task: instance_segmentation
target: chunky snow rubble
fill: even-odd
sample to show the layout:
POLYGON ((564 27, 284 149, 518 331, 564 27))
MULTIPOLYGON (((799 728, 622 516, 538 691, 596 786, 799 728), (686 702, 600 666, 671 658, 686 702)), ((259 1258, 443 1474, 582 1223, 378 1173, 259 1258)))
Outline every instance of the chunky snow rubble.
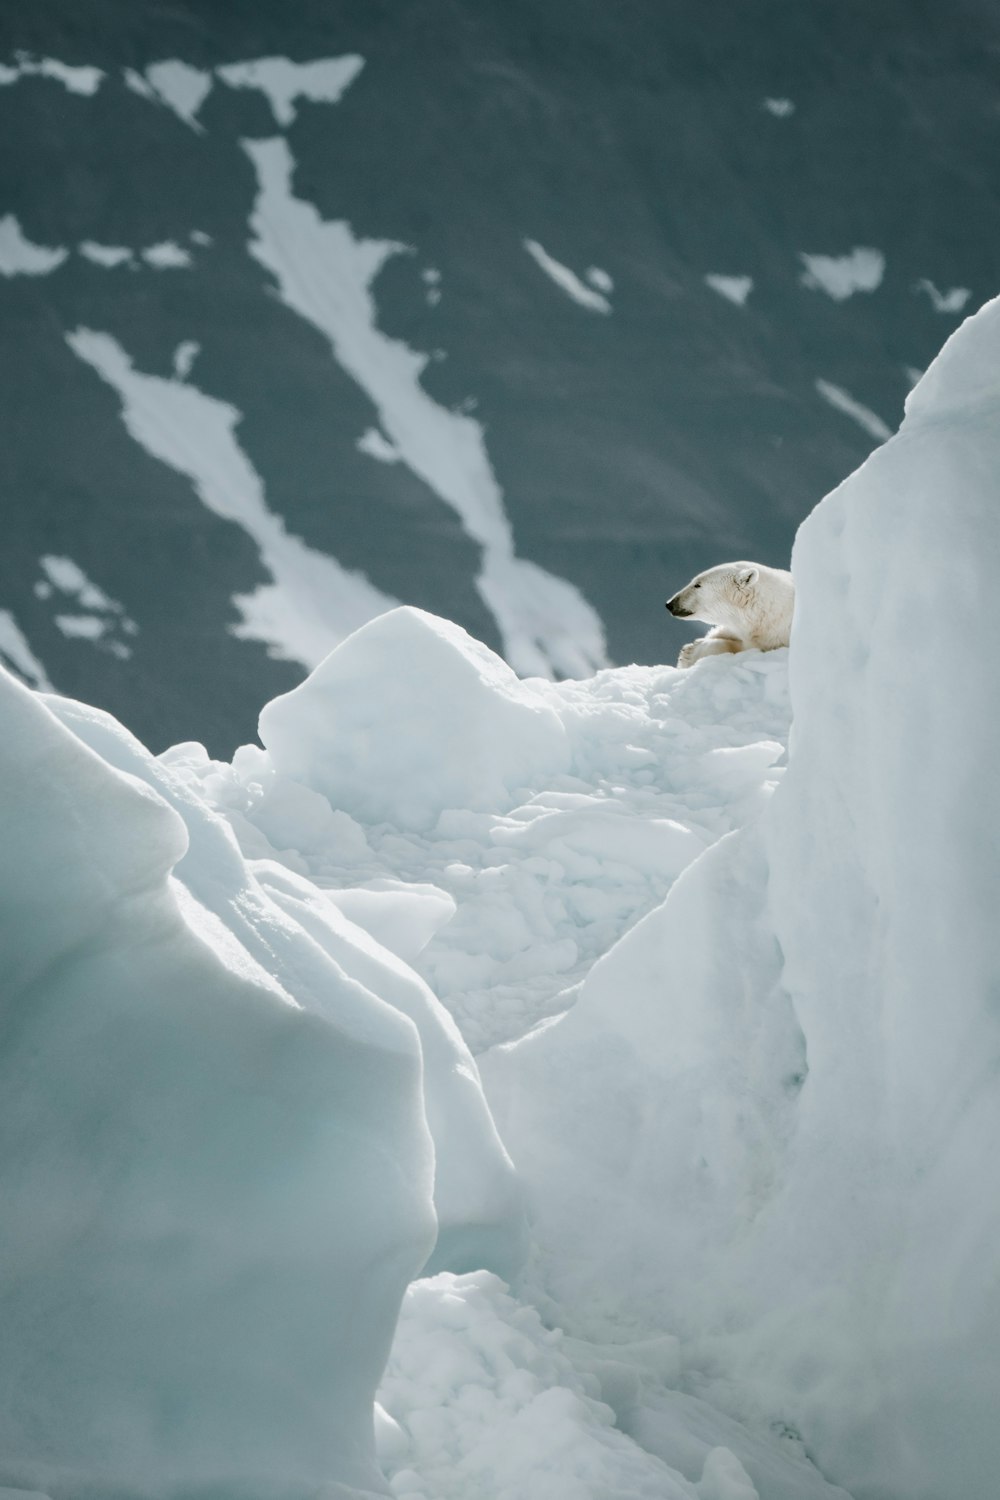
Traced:
POLYGON ((260 719, 262 742, 222 765, 192 743, 153 757, 107 714, 0 679, 5 1009, 0 1145, 3 1336, 0 1485, 66 1500, 341 1500, 372 1492, 424 1500, 971 1500, 996 1493, 1000 1205, 992 1159, 1000 1118, 995 852, 1000 808, 993 769, 995 640, 988 591, 999 550, 1000 302, 965 324, 911 396, 904 428, 813 513, 796 542, 797 615, 791 651, 706 659, 690 671, 626 667, 574 682, 523 681, 454 625, 406 608, 368 622, 260 719))

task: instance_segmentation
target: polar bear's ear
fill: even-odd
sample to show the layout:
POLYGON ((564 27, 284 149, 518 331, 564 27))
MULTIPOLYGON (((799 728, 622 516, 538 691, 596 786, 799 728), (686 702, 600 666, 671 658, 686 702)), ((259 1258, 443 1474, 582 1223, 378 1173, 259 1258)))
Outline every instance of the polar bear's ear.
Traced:
POLYGON ((759 568, 753 566, 740 570, 736 577, 736 582, 739 587, 744 589, 752 587, 759 578, 759 568))

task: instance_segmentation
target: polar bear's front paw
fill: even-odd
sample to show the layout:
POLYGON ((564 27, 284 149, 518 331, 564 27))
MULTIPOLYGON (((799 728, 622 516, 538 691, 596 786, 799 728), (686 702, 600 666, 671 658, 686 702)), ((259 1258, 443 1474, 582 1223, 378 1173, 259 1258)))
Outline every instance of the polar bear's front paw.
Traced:
POLYGON ((696 641, 688 643, 682 647, 678 657, 677 666, 682 669, 691 667, 700 657, 699 646, 701 642, 696 641))

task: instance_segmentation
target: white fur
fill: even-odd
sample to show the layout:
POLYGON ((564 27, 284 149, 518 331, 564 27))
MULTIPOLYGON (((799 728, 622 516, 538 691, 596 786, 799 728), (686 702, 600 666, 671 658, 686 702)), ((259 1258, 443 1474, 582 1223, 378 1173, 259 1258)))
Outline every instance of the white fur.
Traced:
POLYGON ((722 564, 701 573, 667 602, 667 608, 678 617, 697 619, 714 627, 707 635, 683 647, 678 658, 678 667, 689 667, 705 656, 754 649, 766 651, 788 646, 794 605, 794 587, 790 572, 742 561, 722 564))

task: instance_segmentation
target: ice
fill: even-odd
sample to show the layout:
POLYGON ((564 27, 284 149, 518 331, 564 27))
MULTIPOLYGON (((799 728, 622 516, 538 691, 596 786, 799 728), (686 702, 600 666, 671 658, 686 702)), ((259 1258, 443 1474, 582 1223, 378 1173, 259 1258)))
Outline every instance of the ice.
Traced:
POLYGON ((613 307, 604 292, 611 289, 595 290, 579 278, 572 270, 549 255, 541 244, 532 239, 525 239, 523 243, 525 249, 540 268, 563 292, 579 305, 591 311, 610 314, 613 307))
MULTIPOLYGON (((561 1019, 481 1061, 502 1137, 528 1184, 536 1243, 533 1271, 520 1290, 558 1308, 562 1326, 598 1341, 626 1325, 679 1335, 690 1388, 759 1433, 777 1420, 797 1435, 826 1477, 867 1500, 920 1500, 993 1494, 1000 1461, 996 1400, 1000 1216, 992 1156, 1000 1123, 997 947, 993 939, 999 794, 992 764, 997 712, 989 689, 998 645, 989 605, 1000 535, 993 480, 1000 457, 997 384, 1000 302, 992 303, 957 331, 909 398, 904 426, 813 513, 800 531, 792 561, 798 600, 791 652, 793 728, 788 771, 759 818, 718 842, 680 876, 666 900, 593 967, 573 1008, 561 1019), (918 576, 949 609, 948 631, 913 633, 918 576)), ((745 1454, 737 1454, 762 1496, 771 1492, 745 1454)))
POLYGON ((725 1447, 715 1447, 706 1457, 702 1478, 696 1488, 699 1500, 759 1500, 758 1492, 738 1459, 725 1447))
POLYGON ((699 1490, 614 1427, 612 1410, 598 1399, 595 1381, 580 1374, 562 1347, 561 1335, 545 1329, 535 1309, 518 1304, 498 1279, 481 1272, 460 1277, 442 1276, 416 1283, 407 1293, 389 1364, 378 1397, 402 1435, 379 1451, 395 1496, 423 1500, 468 1500, 475 1495, 502 1500, 560 1500, 698 1500, 699 1490))
POLYGON ((515 554, 510 524, 486 449, 483 426, 465 412, 444 408, 429 396, 419 379, 430 357, 381 332, 371 286, 389 259, 409 248, 395 241, 358 239, 345 221, 323 221, 313 206, 292 193, 293 159, 286 139, 243 142, 257 176, 258 192, 251 221, 250 253, 275 276, 281 300, 325 335, 336 360, 375 404, 382 434, 401 460, 457 514, 466 533, 482 547, 483 560, 477 588, 500 629, 506 658, 522 675, 585 675, 607 662, 604 635, 599 617, 574 586, 515 554))
POLYGON ((857 247, 848 254, 837 256, 800 253, 805 269, 800 278, 801 284, 811 289, 820 290, 836 301, 845 301, 857 292, 874 292, 882 283, 885 267, 885 258, 882 252, 874 248, 857 247))
MULTIPOLYGON (((994 937, 1000 795, 992 761, 997 726, 992 585, 999 548, 1000 300, 963 324, 909 396, 904 423, 801 527, 793 559, 797 601, 791 649, 527 683, 455 625, 406 607, 365 623, 261 717, 262 740, 222 764, 192 743, 153 758, 108 715, 1 680, 0 903, 5 911, 6 1048, 0 1056, 0 1292, 6 1300, 0 1479, 66 1500, 303 1500, 384 1490, 372 1454, 399 1500, 982 1500, 996 1492, 1000 1210, 993 1159, 1000 1122, 1000 962, 994 937), (950 629, 928 624, 927 595, 950 629)), ((94 586, 71 559, 47 558, 43 587, 81 597, 94 586)))
POLYGON ((229 64, 217 69, 218 76, 232 88, 256 88, 267 96, 277 123, 286 128, 293 124, 297 115, 296 101, 301 98, 318 103, 336 104, 364 66, 364 59, 356 54, 336 58, 320 59, 297 64, 284 57, 270 57, 229 64))
POLYGON ((300 690, 264 713, 265 740, 273 712, 285 719, 269 754, 244 746, 229 767, 181 750, 189 773, 231 822, 248 856, 276 858, 322 885, 350 916, 415 965, 452 1012, 474 1051, 523 1033, 539 1020, 563 1008, 595 960, 666 893, 676 875, 714 839, 759 812, 780 775, 787 718, 786 653, 747 653, 718 672, 683 673, 671 668, 622 668, 582 681, 517 683, 504 663, 452 625, 409 609, 384 617, 344 644, 300 690), (366 694, 366 684, 377 681, 379 695, 366 694))
POLYGON ((362 886, 328 893, 331 901, 345 914, 398 956, 409 962, 415 960, 438 930, 454 917, 457 907, 453 897, 435 885, 384 878, 362 886))
POLYGON ((268 509, 262 481, 239 444, 234 432, 242 418, 238 409, 202 392, 178 372, 171 380, 137 371, 124 348, 109 334, 81 328, 66 336, 71 349, 117 391, 123 403, 122 418, 130 435, 155 457, 190 479, 200 500, 213 513, 240 526, 256 542, 273 582, 234 600, 244 619, 231 630, 239 637, 267 641, 272 655, 311 667, 355 627, 396 603, 374 588, 363 575, 341 567, 335 560, 308 547, 300 538, 289 535, 282 520, 268 509))
MULTIPOLYGON (((5 1033, 0 1094, 5 1398, 0 1409, 0 1482, 68 1497, 134 1497, 197 1492, 231 1500, 253 1494, 304 1500, 326 1486, 382 1487, 373 1459, 372 1402, 403 1288, 433 1244, 432 1151, 423 1116, 420 1056, 414 1024, 341 971, 263 896, 224 921, 191 888, 220 909, 239 883, 242 860, 222 824, 184 820, 146 783, 107 764, 31 693, 3 675, 2 783, 18 791, 0 804, 0 899, 4 909, 5 1033), (270 942, 283 961, 281 981, 262 966, 270 942), (181 863, 192 877, 191 886, 170 872, 181 863), (323 1015, 310 1007, 322 984, 323 1015)), ((52 699, 67 720, 115 752, 143 759, 125 733, 105 716, 52 699)))
POLYGON ((9 277, 20 275, 40 276, 53 273, 66 259, 70 251, 63 247, 50 248, 34 244, 25 235, 16 216, 9 213, 0 217, 0 274, 9 277))
POLYGON ((753 278, 748 276, 739 276, 708 273, 704 278, 706 284, 720 295, 738 306, 744 306, 748 297, 754 286, 753 278))
POLYGON ((850 395, 850 393, 835 384, 818 378, 815 382, 815 387, 820 396, 833 408, 842 412, 853 420, 870 436, 881 442, 892 436, 892 430, 877 414, 850 395))
POLYGON ((79 737, 117 769, 148 783, 185 820, 189 849, 175 873, 204 911, 211 914, 241 947, 308 1010, 337 1021, 336 988, 346 982, 406 1015, 416 1026, 422 1048, 424 1097, 435 1153, 434 1197, 439 1229, 433 1265, 463 1270, 470 1261, 510 1274, 523 1256, 523 1226, 520 1193, 484 1102, 474 1062, 450 1017, 418 975, 349 919, 312 884, 271 861, 257 860, 245 865, 228 824, 207 806, 191 777, 183 775, 188 758, 176 752, 157 761, 109 715, 59 698, 49 706, 79 737))
POLYGON ((535 778, 567 769, 567 737, 558 716, 531 685, 521 683, 512 671, 459 627, 410 607, 385 614, 348 638, 300 687, 268 704, 261 716, 259 733, 277 771, 321 791, 333 805, 367 822, 390 822, 403 829, 427 830, 447 808, 482 810, 511 805, 516 789, 535 778), (457 701, 463 706, 442 737, 443 718, 457 701), (378 696, 364 691, 372 681, 382 684, 378 696))

